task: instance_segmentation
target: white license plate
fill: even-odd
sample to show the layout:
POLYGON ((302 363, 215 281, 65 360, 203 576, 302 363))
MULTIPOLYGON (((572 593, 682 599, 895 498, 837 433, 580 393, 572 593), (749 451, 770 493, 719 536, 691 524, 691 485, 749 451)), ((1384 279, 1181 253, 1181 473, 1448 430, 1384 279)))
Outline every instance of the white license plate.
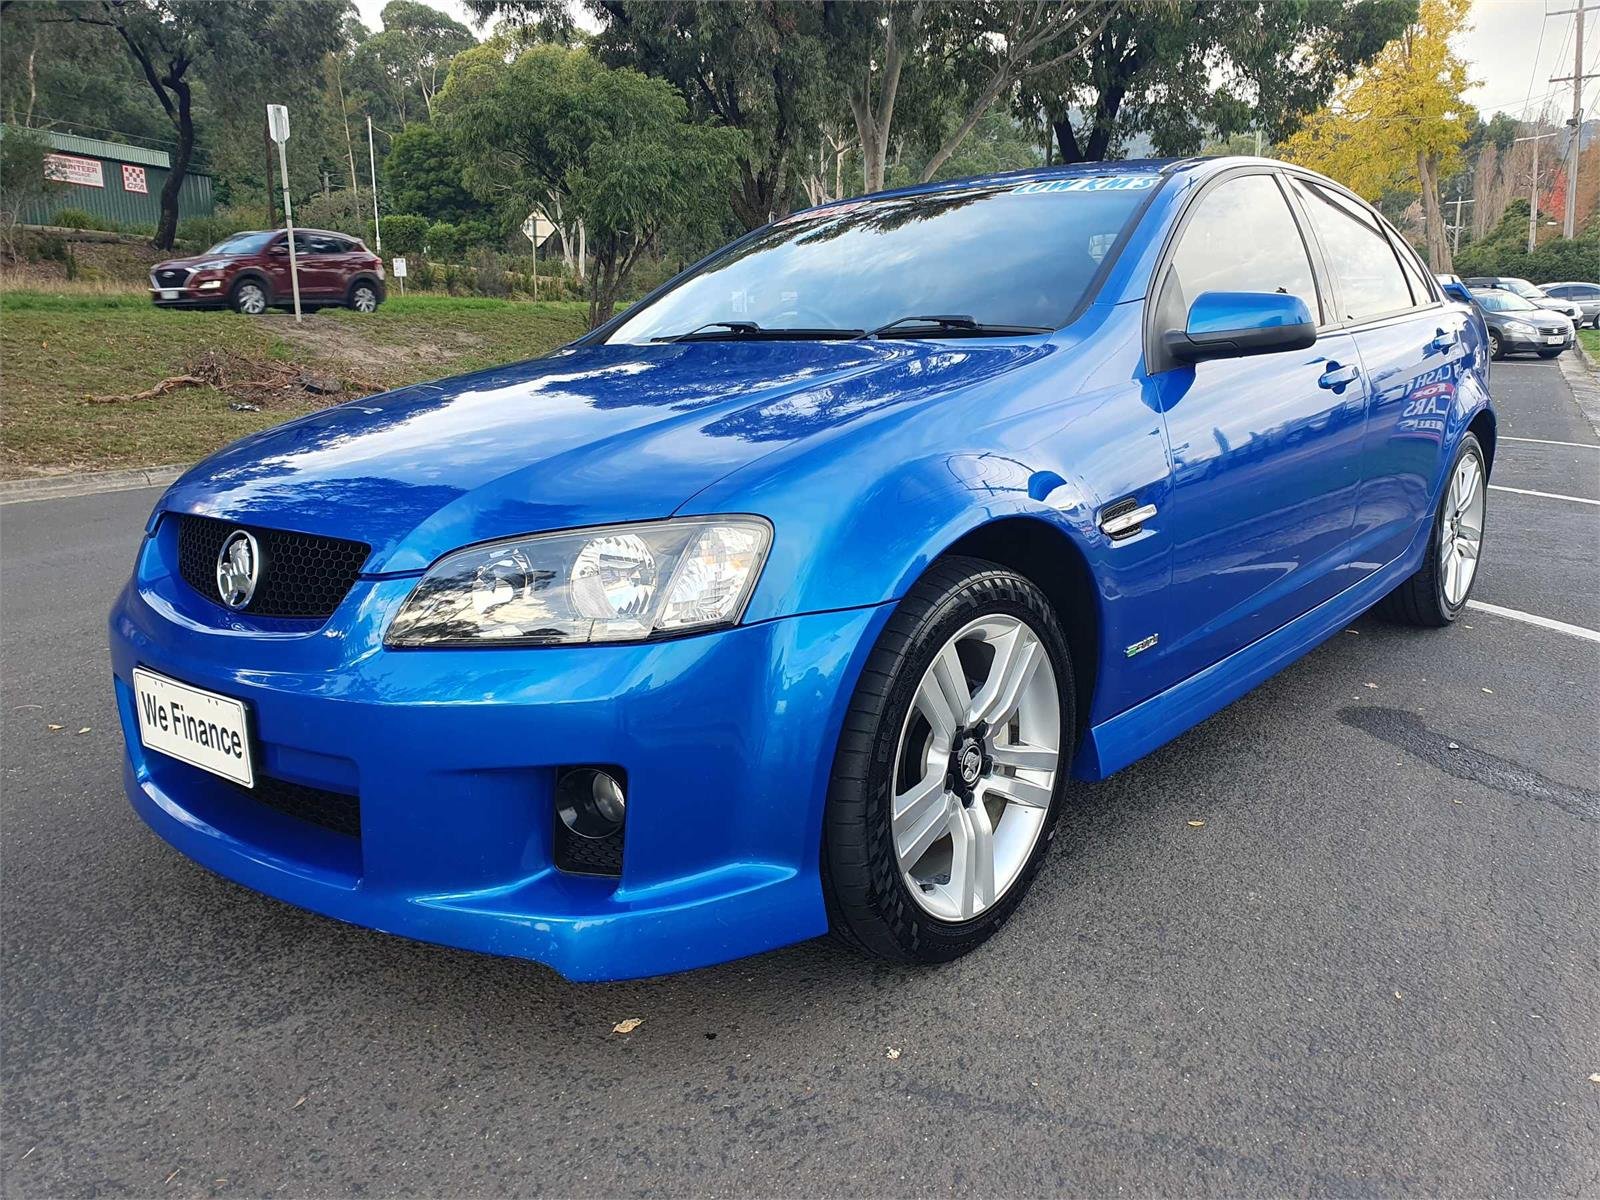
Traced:
POLYGON ((175 300, 179 298, 179 290, 175 289, 164 289, 161 293, 162 298, 166 300, 175 300))
POLYGON ((1545 336, 1545 342, 1548 344, 1564 344, 1566 339, 1561 335, 1545 336))
POLYGON ((183 684, 142 668, 134 668, 133 679, 141 742, 144 746, 243 785, 253 788, 253 770, 246 709, 242 702, 183 684))

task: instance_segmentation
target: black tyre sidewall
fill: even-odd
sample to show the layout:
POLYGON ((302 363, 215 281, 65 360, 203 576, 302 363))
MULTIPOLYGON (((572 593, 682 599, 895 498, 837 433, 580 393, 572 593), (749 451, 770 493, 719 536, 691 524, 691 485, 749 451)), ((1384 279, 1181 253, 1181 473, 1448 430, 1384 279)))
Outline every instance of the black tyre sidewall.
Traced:
MULTIPOLYGON (((862 712, 860 688, 850 717, 875 717, 865 780, 844 779, 836 765, 824 833, 824 882, 833 901, 840 886, 861 893, 876 928, 863 929, 858 915, 852 940, 877 953, 911 962, 944 962, 964 954, 997 932, 1025 896, 1052 840, 1065 789, 1075 737, 1075 699, 1070 651, 1047 599, 1029 580, 997 565, 969 559, 954 560, 966 573, 920 594, 915 588, 901 604, 918 608, 908 641, 890 624, 874 650, 869 666, 892 671, 892 683, 871 714, 862 712), (978 617, 1004 614, 1022 621, 1040 638, 1055 674, 1062 715, 1061 747, 1055 792, 1032 853, 1005 896, 969 922, 952 923, 938 919, 918 905, 900 871, 891 828, 893 774, 899 737, 916 689, 936 654, 955 633, 978 617), (843 878, 847 870, 833 854, 842 819, 865 817, 867 864, 866 878, 843 878)), ((838 905, 829 904, 836 923, 841 917, 838 905)), ((848 733, 841 740, 840 755, 846 754, 848 733)))
POLYGON ((1497 360, 1504 358, 1503 344, 1498 334, 1491 330, 1489 338, 1490 359, 1497 360))

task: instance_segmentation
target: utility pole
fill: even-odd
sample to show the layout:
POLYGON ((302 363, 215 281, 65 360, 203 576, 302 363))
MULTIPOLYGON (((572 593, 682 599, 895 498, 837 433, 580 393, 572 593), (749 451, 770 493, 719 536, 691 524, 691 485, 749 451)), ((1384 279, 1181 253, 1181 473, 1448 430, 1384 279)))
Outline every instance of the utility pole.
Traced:
POLYGON ((1553 12, 1547 16, 1575 14, 1575 44, 1573 74, 1565 77, 1552 77, 1551 82, 1571 82, 1573 93, 1573 111, 1567 123, 1570 130, 1567 160, 1567 183, 1563 230, 1563 236, 1568 239, 1575 237, 1578 161, 1583 119, 1582 86, 1587 79, 1600 77, 1600 72, 1583 73, 1583 62, 1585 15, 1586 11, 1600 11, 1600 5, 1585 6, 1581 3, 1572 9, 1553 12))
POLYGON ((1538 156, 1539 142, 1546 138, 1558 136, 1555 131, 1513 139, 1513 144, 1532 141, 1534 154, 1530 190, 1530 213, 1527 250, 1531 253, 1536 247, 1536 238, 1538 211, 1539 179, 1538 168, 1538 156))
POLYGON ((367 126, 369 145, 369 167, 371 175, 373 195, 374 227, 376 252, 380 258, 382 254, 381 231, 378 202, 378 185, 376 175, 372 119, 368 114, 367 119, 367 126))
POLYGON ((1459 191, 1454 201, 1455 217, 1452 239, 1452 257, 1459 252, 1459 237, 1462 225, 1461 209, 1463 204, 1473 204, 1476 200, 1464 200, 1459 191))

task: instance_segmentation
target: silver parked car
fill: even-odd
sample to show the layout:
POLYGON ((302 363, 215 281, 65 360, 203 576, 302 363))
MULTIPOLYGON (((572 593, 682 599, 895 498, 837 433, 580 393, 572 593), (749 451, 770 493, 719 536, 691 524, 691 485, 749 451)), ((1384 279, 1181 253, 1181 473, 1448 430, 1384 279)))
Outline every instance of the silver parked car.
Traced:
POLYGON ((1571 281, 1543 284, 1542 289, 1546 294, 1577 306, 1581 311, 1580 324, 1587 323, 1600 330, 1600 283, 1571 281))

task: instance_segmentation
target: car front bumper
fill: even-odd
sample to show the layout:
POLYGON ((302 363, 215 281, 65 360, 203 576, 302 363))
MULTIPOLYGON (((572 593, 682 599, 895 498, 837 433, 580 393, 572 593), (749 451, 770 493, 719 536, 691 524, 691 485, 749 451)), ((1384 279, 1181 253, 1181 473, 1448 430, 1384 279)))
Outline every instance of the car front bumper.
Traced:
POLYGON ((663 642, 621 646, 389 651, 381 633, 416 578, 361 579, 326 625, 314 630, 249 628, 166 574, 153 538, 110 616, 111 657, 126 748, 124 779, 134 809, 169 844, 222 875, 294 904, 371 928, 483 952, 534 959, 577 981, 639 977, 702 966, 809 938, 828 928, 818 869, 821 819, 838 729, 860 666, 890 610, 887 606, 793 617, 663 642), (141 746, 131 676, 137 665, 247 705, 259 789, 262 779, 359 798, 359 836, 348 836, 270 807, 251 792, 141 746), (629 779, 621 879, 568 874, 553 866, 553 787, 559 766, 619 763, 629 779))
POLYGON ((1521 336, 1514 336, 1507 334, 1503 342, 1503 348, 1505 353, 1530 353, 1538 351, 1565 351, 1570 349, 1574 343, 1575 337, 1571 334, 1564 335, 1559 342, 1550 342, 1542 335, 1533 337, 1521 336))

